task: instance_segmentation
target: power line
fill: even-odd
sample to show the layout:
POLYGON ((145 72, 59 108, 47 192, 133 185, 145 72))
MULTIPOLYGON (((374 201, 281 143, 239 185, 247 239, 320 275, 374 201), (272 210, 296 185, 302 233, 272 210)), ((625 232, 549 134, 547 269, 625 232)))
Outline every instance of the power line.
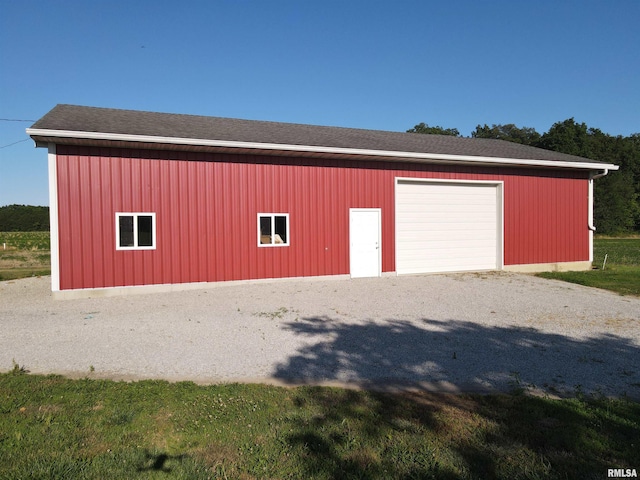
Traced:
MULTIPOLYGON (((18 119, 0 118, 0 121, 11 122, 34 122, 34 120, 26 119, 18 119)), ((2 146, 0 146, 0 149, 3 149, 29 140, 29 138, 21 140, 2 146)))
POLYGON ((25 139, 11 143, 7 145, 1 146, 0 149, 3 149, 16 144, 24 142, 30 140, 28 137, 27 139, 25 139))
POLYGON ((36 120, 22 119, 14 119, 0 118, 0 121, 15 122, 33 122, 36 120))

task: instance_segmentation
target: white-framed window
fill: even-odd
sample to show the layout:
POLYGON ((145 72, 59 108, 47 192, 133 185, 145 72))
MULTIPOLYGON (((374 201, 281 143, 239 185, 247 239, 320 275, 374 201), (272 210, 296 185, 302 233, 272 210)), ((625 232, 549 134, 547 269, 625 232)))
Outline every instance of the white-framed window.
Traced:
POLYGON ((156 248, 156 213, 144 213, 138 212, 134 213, 128 212, 116 212, 116 250, 152 250, 156 248))
POLYGON ((289 213, 258 213, 258 246, 262 247, 269 246, 290 246, 289 227, 289 213))

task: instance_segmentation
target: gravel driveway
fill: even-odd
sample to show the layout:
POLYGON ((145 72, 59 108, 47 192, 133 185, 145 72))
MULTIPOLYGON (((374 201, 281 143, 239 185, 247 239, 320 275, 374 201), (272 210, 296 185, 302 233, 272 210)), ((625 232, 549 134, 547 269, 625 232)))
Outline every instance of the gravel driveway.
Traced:
POLYGON ((244 285, 223 285, 195 291, 77 300, 51 300, 48 277, 0 282, 0 371, 11 370, 14 361, 34 373, 57 373, 66 375, 123 379, 153 378, 211 383, 225 381, 332 384, 393 388, 414 386, 435 391, 505 391, 517 387, 564 395, 579 392, 640 397, 640 298, 620 296, 609 292, 530 276, 502 273, 388 277, 373 279, 290 280, 244 285))

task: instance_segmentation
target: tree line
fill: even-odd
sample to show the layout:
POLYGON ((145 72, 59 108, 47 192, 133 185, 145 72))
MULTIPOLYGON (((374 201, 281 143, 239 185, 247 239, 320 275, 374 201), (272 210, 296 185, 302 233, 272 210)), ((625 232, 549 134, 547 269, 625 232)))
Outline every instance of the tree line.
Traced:
POLYGON ((14 205, 0 207, 0 232, 20 232, 43 231, 49 231, 50 227, 49 216, 49 207, 43 206, 14 205))
MULTIPOLYGON (((640 133, 635 133, 629 136, 614 136, 607 134, 596 128, 592 128, 571 118, 564 121, 556 123, 546 133, 540 134, 535 129, 527 127, 520 128, 513 124, 499 125, 478 125, 471 134, 471 138, 486 138, 503 140, 587 158, 594 160, 618 165, 620 169, 594 181, 594 221, 598 233, 613 235, 640 232, 640 133)), ((435 134, 462 136, 457 129, 434 126, 421 123, 406 131, 412 133, 435 134)))

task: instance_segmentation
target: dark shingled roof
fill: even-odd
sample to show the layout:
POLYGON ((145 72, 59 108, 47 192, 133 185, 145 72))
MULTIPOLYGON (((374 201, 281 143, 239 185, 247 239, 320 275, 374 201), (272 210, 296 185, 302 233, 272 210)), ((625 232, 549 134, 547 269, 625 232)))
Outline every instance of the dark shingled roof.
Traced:
MULTIPOLYGON (((444 135, 432 135, 298 124, 202 116, 150 112, 69 105, 62 104, 56 106, 29 129, 103 133, 201 140, 211 140, 340 148, 464 156, 585 163, 608 165, 593 160, 500 140, 456 137, 444 135)), ((37 140, 38 135, 29 132, 37 140)))

